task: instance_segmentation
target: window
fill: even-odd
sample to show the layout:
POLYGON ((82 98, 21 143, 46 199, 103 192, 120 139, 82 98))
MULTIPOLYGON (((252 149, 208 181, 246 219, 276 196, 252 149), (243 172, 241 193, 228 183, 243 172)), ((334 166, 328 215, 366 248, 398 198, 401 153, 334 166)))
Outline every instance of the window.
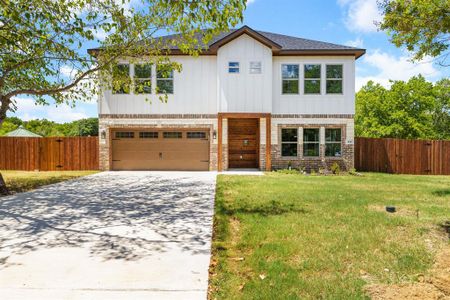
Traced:
POLYGON ((190 139, 206 139, 206 132, 187 132, 187 138, 190 139))
POLYGON ((157 139, 159 136, 158 132, 139 132, 139 138, 142 138, 157 139))
POLYGON ((308 64, 304 66, 304 94, 320 94, 321 92, 321 83, 320 85, 321 77, 321 65, 317 64, 308 64))
POLYGON ((308 128, 303 130, 303 155, 309 157, 319 156, 320 149, 319 144, 319 128, 308 128))
POLYGON ((329 129, 325 129, 325 156, 338 157, 342 156, 341 155, 341 129, 339 128, 331 128, 329 129))
POLYGON ((282 70, 282 93, 285 94, 298 94, 299 92, 299 65, 292 65, 284 64, 281 66, 282 70))
POLYGON ((135 85, 134 90, 135 94, 150 94, 151 92, 151 82, 152 72, 151 68, 152 68, 151 64, 136 64, 134 70, 134 75, 135 85))
POLYGON ((250 62, 250 74, 261 74, 262 72, 262 63, 259 61, 252 61, 254 62, 250 62))
POLYGON ((282 130, 282 144, 281 155, 284 156, 290 157, 295 156, 297 156, 297 146, 298 140, 297 136, 298 132, 297 128, 285 128, 283 129, 282 130))
POLYGON ((134 132, 116 132, 115 134, 115 138, 134 138, 134 132))
POLYGON ((156 80, 157 86, 157 93, 164 94, 173 94, 174 88, 173 69, 171 69, 169 65, 159 65, 157 69, 157 76, 156 80))
POLYGON ((112 80, 113 78, 112 86, 112 90, 113 94, 129 94, 130 92, 130 87, 131 83, 130 76, 130 68, 129 64, 119 64, 113 67, 112 80))
POLYGON ((182 137, 182 132, 164 132, 163 135, 164 138, 168 138, 181 139, 182 137))
POLYGON ((229 62, 228 65, 228 72, 231 73, 239 73, 239 62, 229 62))
POLYGON ((327 65, 326 68, 326 93, 329 94, 342 94, 343 92, 343 65, 327 65))

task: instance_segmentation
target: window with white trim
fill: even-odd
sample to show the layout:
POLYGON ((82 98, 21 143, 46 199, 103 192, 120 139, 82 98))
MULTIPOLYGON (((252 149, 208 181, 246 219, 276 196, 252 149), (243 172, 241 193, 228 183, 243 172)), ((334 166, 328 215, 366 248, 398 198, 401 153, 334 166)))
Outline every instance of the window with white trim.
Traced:
POLYGON ((319 132, 320 132, 319 128, 304 128, 303 133, 303 156, 308 157, 318 157, 320 154, 320 147, 319 132))
POLYGON ((341 155, 341 146, 342 148, 341 141, 341 129, 339 128, 326 128, 325 131, 325 156, 334 157, 340 157, 341 155))
POLYGON ((157 68, 156 84, 157 86, 157 93, 162 94, 173 94, 174 92, 174 80, 173 69, 171 69, 169 65, 158 65, 157 68))
POLYGON ((151 94, 151 85, 152 79, 151 81, 152 73, 152 65, 150 64, 136 64, 134 67, 134 93, 137 94, 151 94))
POLYGON ((284 157, 295 157, 297 156, 298 134, 298 129, 296 128, 282 128, 281 133, 281 155, 284 157))
POLYGON ((297 64, 282 64, 281 66, 282 80, 282 94, 299 94, 299 65, 297 64))
POLYGON ((239 73, 240 69, 240 64, 241 63, 234 61, 228 63, 228 73, 239 73))
POLYGON ((262 72, 262 65, 261 61, 253 61, 251 62, 250 63, 250 71, 249 69, 250 74, 261 74, 262 72))
POLYGON ((343 92, 343 66, 342 64, 340 65, 326 65, 326 93, 329 94, 342 94, 343 92))
POLYGON ((304 67, 304 94, 321 94, 321 65, 319 64, 305 64, 304 67))

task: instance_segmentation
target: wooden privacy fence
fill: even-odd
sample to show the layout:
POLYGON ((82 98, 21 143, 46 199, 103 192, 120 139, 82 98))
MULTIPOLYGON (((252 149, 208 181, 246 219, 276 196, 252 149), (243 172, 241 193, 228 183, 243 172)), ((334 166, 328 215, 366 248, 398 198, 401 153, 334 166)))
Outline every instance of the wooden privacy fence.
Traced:
POLYGON ((450 141, 426 140, 410 140, 386 138, 355 138, 355 168, 360 171, 367 171, 391 173, 402 174, 413 174, 450 175, 450 141))
POLYGON ((98 137, 47 137, 43 138, 25 137, 0 137, 0 170, 26 170, 30 171, 35 170, 47 171, 64 170, 99 170, 98 155, 98 137))

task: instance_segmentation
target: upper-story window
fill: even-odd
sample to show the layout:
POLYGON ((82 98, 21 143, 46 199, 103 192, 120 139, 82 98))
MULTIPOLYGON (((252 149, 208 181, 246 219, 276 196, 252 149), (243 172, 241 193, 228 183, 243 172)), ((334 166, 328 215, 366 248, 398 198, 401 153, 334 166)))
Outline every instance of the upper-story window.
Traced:
POLYGON ((233 61, 235 62, 229 62, 228 65, 228 72, 231 73, 239 73, 240 69, 240 65, 239 62, 233 61))
POLYGON ((262 72, 262 65, 261 61, 253 61, 251 62, 250 63, 250 71, 249 69, 250 74, 261 74, 262 72))
POLYGON ((321 65, 319 64, 307 64, 305 65, 304 66, 304 94, 320 94, 321 92, 321 65))
POLYGON ((159 65, 157 68, 157 76, 156 80, 157 88, 157 93, 164 94, 173 94, 174 90, 174 84, 173 69, 169 68, 171 67, 167 65, 159 65))
POLYGON ((130 74, 130 65, 128 64, 118 64, 113 67, 112 78, 112 93, 115 94, 129 94, 130 92, 131 81, 130 74))
POLYGON ((343 92, 343 65, 326 65, 326 93, 329 94, 342 94, 343 92))
POLYGON ((284 64, 281 66, 282 70, 282 93, 285 94, 298 94, 299 92, 299 65, 297 64, 284 64))
POLYGON ((152 79, 151 81, 152 73, 152 65, 150 64, 136 64, 134 68, 134 90, 135 94, 151 94, 151 85, 152 79))

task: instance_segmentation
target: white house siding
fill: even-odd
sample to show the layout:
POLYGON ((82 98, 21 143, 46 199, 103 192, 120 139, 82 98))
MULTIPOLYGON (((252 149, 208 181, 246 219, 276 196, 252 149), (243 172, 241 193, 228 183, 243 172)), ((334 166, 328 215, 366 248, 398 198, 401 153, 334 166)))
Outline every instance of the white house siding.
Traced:
POLYGON ((272 51, 266 46, 245 34, 228 43, 223 46, 218 50, 217 59, 217 68, 218 72, 217 76, 218 88, 219 110, 222 112, 271 112, 272 106, 272 51), (261 74, 250 74, 250 62, 257 61, 262 62, 262 70, 261 74), (228 73, 228 63, 237 61, 240 65, 240 73, 228 73))
POLYGON ((354 114, 355 88, 355 61, 354 57, 324 57, 313 56, 309 57, 291 56, 287 57, 277 56, 273 56, 273 90, 272 97, 273 101, 272 108, 272 113, 277 114, 354 114), (299 94, 293 95, 282 95, 281 64, 299 64, 300 81, 299 94), (303 78, 304 78, 303 64, 321 64, 321 95, 307 95, 303 94, 304 86, 303 78), (326 85, 326 64, 343 64, 343 95, 327 95, 325 91, 326 85))
MULTIPOLYGON (((195 58, 187 56, 172 56, 171 60, 181 63, 183 70, 179 73, 174 71, 174 95, 168 95, 168 102, 164 104, 154 92, 150 95, 120 94, 114 94, 110 91, 105 92, 99 103, 99 114, 213 114, 217 113, 217 85, 216 56, 200 56, 195 58)), ((152 84, 153 91, 156 86, 156 77, 153 75, 152 84)), ((131 67, 131 75, 133 76, 135 68, 131 67)), ((155 74, 155 68, 153 68, 153 74, 155 74)))

